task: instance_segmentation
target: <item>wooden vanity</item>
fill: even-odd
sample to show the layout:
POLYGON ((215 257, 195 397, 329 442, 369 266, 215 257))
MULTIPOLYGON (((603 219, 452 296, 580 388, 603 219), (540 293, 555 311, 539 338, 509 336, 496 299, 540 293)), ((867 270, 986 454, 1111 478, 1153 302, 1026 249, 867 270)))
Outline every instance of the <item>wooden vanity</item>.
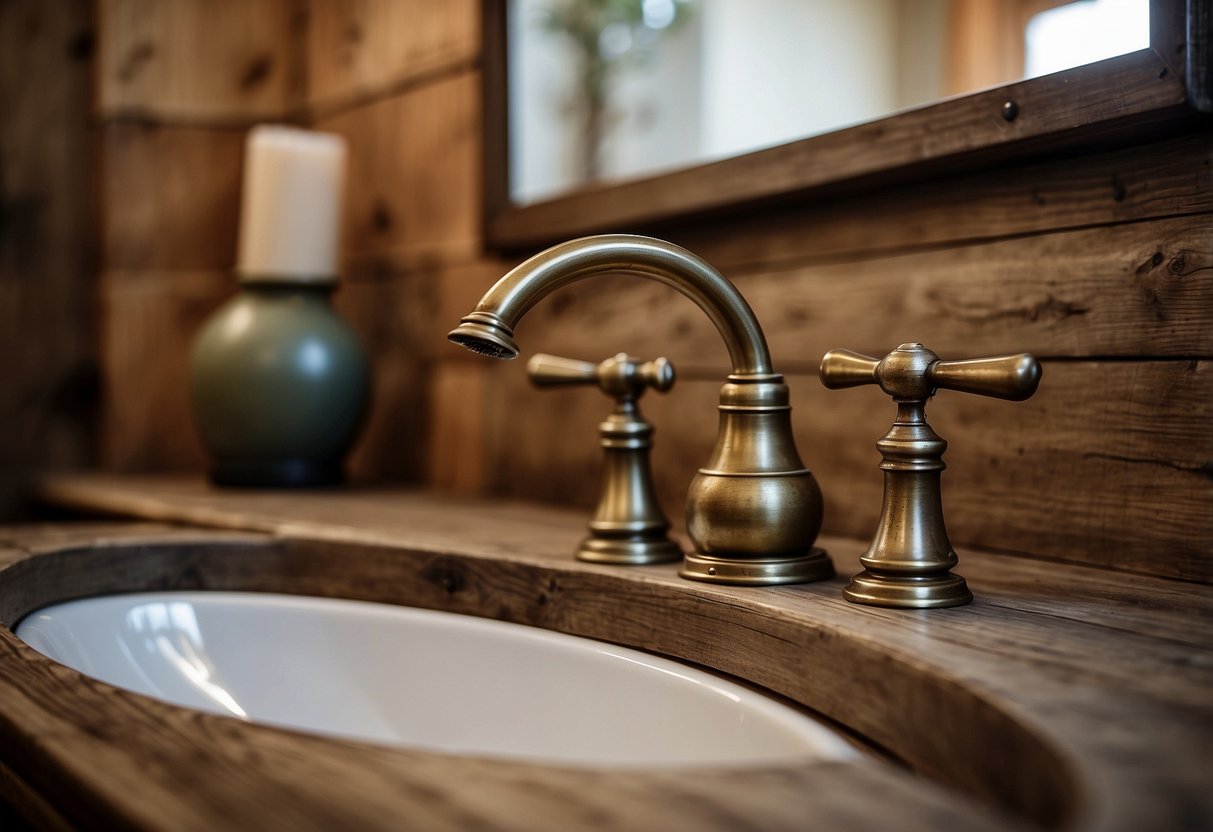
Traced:
POLYGON ((5 798, 42 827, 95 826, 158 829, 275 828, 556 829, 973 829, 1190 830, 1213 824, 1213 589, 1186 583, 962 550, 960 569, 977 597, 969 607, 927 612, 894 611, 848 604, 839 593, 865 544, 855 539, 825 538, 841 576, 810 585, 760 589, 718 587, 679 580, 673 565, 621 569, 575 562, 569 555, 583 533, 583 514, 519 504, 460 500, 398 489, 303 493, 216 491, 190 478, 75 476, 47 482, 43 497, 69 510, 141 522, 93 521, 4 529, 0 554, 0 780, 5 798), (859 762, 727 769, 591 769, 452 756, 314 736, 181 709, 110 687, 43 658, 10 632, 27 612, 71 597, 154 589, 254 590, 339 597, 456 611, 621 643, 717 669, 782 695, 842 725, 873 750, 859 762))

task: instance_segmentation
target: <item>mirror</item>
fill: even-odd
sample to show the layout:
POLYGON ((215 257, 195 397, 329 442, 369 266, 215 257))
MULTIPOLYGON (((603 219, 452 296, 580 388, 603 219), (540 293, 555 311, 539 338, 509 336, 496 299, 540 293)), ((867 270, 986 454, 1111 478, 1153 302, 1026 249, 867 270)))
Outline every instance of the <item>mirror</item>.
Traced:
POLYGON ((686 0, 510 0, 507 11, 509 128, 508 197, 516 206, 539 202, 593 184, 626 180, 722 159, 867 122, 958 94, 1048 74, 1150 46, 1149 0, 686 0))

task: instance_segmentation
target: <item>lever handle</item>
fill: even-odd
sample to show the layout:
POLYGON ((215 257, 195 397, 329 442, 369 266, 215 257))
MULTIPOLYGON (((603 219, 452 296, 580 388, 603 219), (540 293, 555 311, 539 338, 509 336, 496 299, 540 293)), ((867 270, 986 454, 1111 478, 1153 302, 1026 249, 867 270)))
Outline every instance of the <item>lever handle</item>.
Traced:
POLYGON ((917 343, 906 343, 880 360, 847 350, 833 350, 824 354, 819 375, 826 388, 837 389, 872 383, 879 384, 886 393, 898 398, 925 399, 941 388, 1018 401, 1029 398, 1037 389, 1042 372, 1039 362, 1028 353, 990 358, 943 361, 932 351, 917 343))
POLYGON ((674 369, 665 357, 644 363, 621 352, 597 364, 546 354, 536 354, 528 360, 527 371, 532 383, 541 387, 593 384, 615 399, 614 411, 598 424, 600 443, 605 456, 599 504, 586 536, 576 553, 577 560, 615 565, 638 565, 676 561, 682 558, 681 548, 668 537, 669 524, 657 501, 650 471, 649 457, 654 429, 641 414, 636 401, 649 386, 664 392, 674 383, 674 369))
POLYGON ((825 387, 832 389, 839 389, 873 383, 877 383, 876 371, 880 360, 845 349, 836 349, 826 353, 823 357, 820 369, 820 377, 825 387))
POLYGON ((598 366, 593 363, 546 354, 536 354, 529 359, 527 366, 527 374, 534 385, 542 387, 597 383, 598 366))
POLYGON ((936 361, 928 370, 929 380, 937 387, 1015 401, 1024 400, 1034 395, 1042 374, 1040 363, 1031 354, 1022 353, 1014 355, 992 358, 949 361, 936 361))
POLYGON ((624 353, 620 353, 598 364, 545 354, 536 354, 528 361, 527 370, 532 383, 541 387, 582 384, 597 384, 607 395, 636 398, 648 387, 663 393, 672 387, 675 377, 673 365, 664 356, 644 363, 624 353))

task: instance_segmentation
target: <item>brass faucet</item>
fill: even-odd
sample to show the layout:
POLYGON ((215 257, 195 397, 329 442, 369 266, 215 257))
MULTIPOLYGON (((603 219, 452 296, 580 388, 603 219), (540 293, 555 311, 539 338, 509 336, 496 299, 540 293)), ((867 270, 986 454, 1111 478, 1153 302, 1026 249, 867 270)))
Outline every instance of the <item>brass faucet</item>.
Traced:
POLYGON ((625 235, 604 235, 566 242, 533 256, 500 279, 448 338, 476 352, 498 358, 516 358, 518 351, 513 330, 525 313, 552 291, 594 275, 622 272, 656 280, 688 296, 710 317, 724 339, 734 367, 720 393, 720 424, 716 444, 708 462, 691 481, 686 508, 688 534, 697 551, 686 554, 680 574, 690 579, 722 583, 761 585, 805 582, 833 576, 833 565, 824 550, 813 546, 822 521, 822 496, 815 479, 799 458, 791 430, 789 396, 782 375, 773 372, 765 337, 750 307, 734 286, 709 264, 682 248, 653 238, 625 235))
POLYGON ((670 524, 657 502, 649 462, 653 427, 641 414, 637 403, 648 387, 666 393, 674 383, 674 368, 666 358, 643 362, 621 353, 598 364, 543 354, 532 356, 526 368, 532 383, 540 387, 593 384, 615 399, 615 409, 599 426, 600 440, 605 456, 600 497, 594 517, 588 525, 589 535, 581 542, 575 556, 581 561, 622 565, 643 565, 681 560, 683 552, 668 535, 670 524))
POLYGON ((940 490, 940 474, 946 467, 941 458, 948 444, 926 423, 925 406, 937 389, 948 389, 1016 401, 1027 399, 1035 392, 1041 377, 1040 363, 1027 353, 993 358, 945 361, 919 343, 906 343, 880 360, 843 349, 824 354, 819 373, 825 387, 835 389, 875 383, 898 404, 894 425, 876 445, 883 457, 880 467, 885 473, 882 514, 873 542, 860 560, 864 568, 842 592, 848 601, 870 605, 909 608, 934 608, 964 605, 973 599, 964 579, 950 571, 959 562, 945 529, 940 490))

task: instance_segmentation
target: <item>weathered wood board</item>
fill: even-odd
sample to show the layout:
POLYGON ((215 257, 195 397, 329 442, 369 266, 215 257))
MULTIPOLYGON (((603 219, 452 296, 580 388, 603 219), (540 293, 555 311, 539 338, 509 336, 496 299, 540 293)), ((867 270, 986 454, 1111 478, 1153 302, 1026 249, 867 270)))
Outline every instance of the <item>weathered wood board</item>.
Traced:
MULTIPOLYGON (((1195 216, 1027 236, 946 248, 752 272, 741 270, 727 274, 750 303, 765 331, 777 370, 815 370, 824 352, 840 346, 880 356, 906 341, 920 341, 948 359, 1028 351, 1044 358, 1161 357, 1213 357, 1213 328, 1208 324, 1213 297, 1213 214, 1195 216)), ((727 373, 727 353, 712 323, 693 303, 654 281, 622 276, 585 281, 565 289, 534 308, 517 327, 517 340, 528 351, 564 353, 584 357, 623 351, 662 354, 686 368, 712 367, 727 373)))
POLYGON ((480 53, 480 4, 474 0, 449 0, 439 3, 423 0, 310 0, 307 5, 306 63, 308 108, 314 116, 351 108, 372 99, 390 97, 406 86, 426 84, 432 76, 473 65, 480 53))
POLYGON ((166 3, 155 0, 97 0, 98 44, 96 71, 96 111, 103 118, 149 119, 180 124, 247 124, 253 121, 281 119, 287 113, 295 87, 291 34, 295 3, 290 0, 176 0, 166 3))
POLYGON ((40 469, 85 466, 94 461, 97 436, 98 360, 94 273, 97 233, 97 211, 88 189, 96 170, 90 151, 89 115, 92 30, 90 3, 80 0, 51 3, 0 3, 0 331, 0 426, 0 518, 11 519, 28 511, 26 500, 30 477, 40 469))
POLYGON ((346 136, 350 148, 343 248, 347 257, 394 253, 429 265, 472 260, 480 250, 479 140, 479 73, 468 70, 316 122, 314 127, 346 136))

